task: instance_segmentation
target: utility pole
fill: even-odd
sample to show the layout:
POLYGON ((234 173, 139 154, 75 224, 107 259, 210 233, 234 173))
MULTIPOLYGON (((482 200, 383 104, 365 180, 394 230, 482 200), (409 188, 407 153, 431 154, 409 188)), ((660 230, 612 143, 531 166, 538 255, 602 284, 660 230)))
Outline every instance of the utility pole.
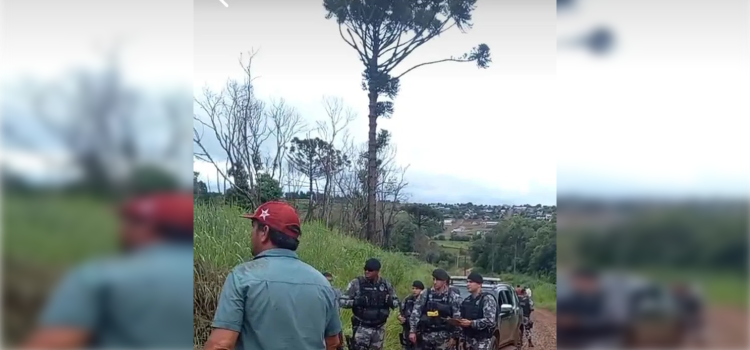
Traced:
POLYGON ((456 269, 460 268, 459 267, 459 260, 461 256, 462 252, 462 250, 463 249, 459 248, 459 252, 457 256, 456 257, 456 269))

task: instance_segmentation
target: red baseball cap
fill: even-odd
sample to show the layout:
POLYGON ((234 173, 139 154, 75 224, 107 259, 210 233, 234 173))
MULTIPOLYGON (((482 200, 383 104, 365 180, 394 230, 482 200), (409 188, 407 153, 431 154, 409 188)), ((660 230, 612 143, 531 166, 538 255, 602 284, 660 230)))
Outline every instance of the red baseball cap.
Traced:
POLYGON ((133 198, 125 202, 120 209, 120 214, 126 218, 145 221, 145 222, 174 229, 182 229, 193 230, 193 197, 192 193, 177 192, 163 192, 133 198))
POLYGON ((295 208, 286 202, 276 201, 271 201, 261 204, 252 215, 249 213, 242 215, 242 217, 258 221, 260 223, 275 229, 292 238, 298 238, 301 234, 301 227, 300 220, 295 208))

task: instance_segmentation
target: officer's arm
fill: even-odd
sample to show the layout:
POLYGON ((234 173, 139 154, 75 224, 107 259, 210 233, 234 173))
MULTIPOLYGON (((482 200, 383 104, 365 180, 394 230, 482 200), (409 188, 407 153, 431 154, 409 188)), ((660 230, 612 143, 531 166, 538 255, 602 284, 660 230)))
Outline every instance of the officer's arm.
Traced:
POLYGON ((65 277, 52 294, 41 316, 41 321, 39 327, 25 342, 22 347, 35 349, 76 348, 83 348, 87 344, 98 321, 99 310, 97 281, 99 271, 92 265, 87 265, 72 271, 65 277))
POLYGON ((353 279, 348 285, 345 293, 341 296, 340 300, 340 304, 341 308, 345 308, 350 309, 354 306, 354 299, 358 291, 359 283, 357 283, 357 279, 353 279))
MULTIPOLYGON (((460 295, 454 292, 451 292, 451 301, 453 317, 455 319, 461 319, 461 312, 460 314, 462 299, 461 301, 460 295)), ((462 331, 460 327, 453 327, 453 338, 460 338, 462 334, 462 331)))
POLYGON ((214 327, 204 347, 204 350, 217 350, 234 349, 241 329, 244 318, 245 301, 246 289, 239 283, 237 273, 233 270, 226 278, 219 300, 212 325, 214 327))
POLYGON ((494 327, 496 323, 495 318, 496 313, 497 315, 497 304, 494 298, 485 294, 484 299, 485 297, 483 308, 483 317, 477 320, 473 320, 471 327, 478 329, 486 329, 494 327))
POLYGON ((410 329, 414 332, 417 330, 418 323, 421 317, 422 310, 425 305, 427 299, 426 296, 426 291, 422 291, 416 299, 414 305, 413 309, 409 318, 410 329))
POLYGON ((391 303, 391 309, 399 309, 401 305, 400 301, 396 292, 393 286, 389 281, 388 284, 388 290, 390 295, 391 303))

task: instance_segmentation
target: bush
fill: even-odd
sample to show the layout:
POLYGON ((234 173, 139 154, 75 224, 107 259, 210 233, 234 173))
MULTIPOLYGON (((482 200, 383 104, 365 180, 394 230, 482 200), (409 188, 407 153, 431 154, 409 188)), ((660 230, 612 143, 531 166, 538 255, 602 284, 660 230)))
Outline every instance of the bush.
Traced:
MULTIPOLYGON (((194 217, 195 224, 194 301, 195 344, 201 346, 207 338, 220 291, 226 276, 233 267, 251 258, 250 229, 250 222, 238 216, 242 213, 239 209, 201 204, 195 206, 194 217)), ((392 282, 401 298, 408 296, 413 280, 420 280, 429 285, 434 267, 402 254, 386 252, 376 247, 340 233, 328 230, 321 223, 303 224, 302 241, 298 252, 301 259, 319 270, 331 272, 335 277, 334 283, 336 287, 343 289, 349 281, 362 273, 364 263, 368 258, 377 257, 383 264, 382 275, 392 282)), ((397 313, 393 312, 387 325, 385 350, 401 349, 398 338, 401 328, 397 321, 397 313)), ((345 309, 341 316, 346 334, 351 334, 350 311, 345 309)))

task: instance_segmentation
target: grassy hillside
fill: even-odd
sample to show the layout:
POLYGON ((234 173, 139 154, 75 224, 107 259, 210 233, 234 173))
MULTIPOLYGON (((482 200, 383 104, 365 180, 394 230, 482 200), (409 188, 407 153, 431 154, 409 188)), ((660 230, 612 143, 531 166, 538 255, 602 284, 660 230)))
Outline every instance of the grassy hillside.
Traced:
MULTIPOLYGON (((4 276, 6 300, 15 300, 11 305, 6 305, 3 329, 6 335, 25 334, 33 323, 39 308, 44 302, 47 293, 64 269, 90 257, 106 255, 116 251, 117 241, 117 223, 109 203, 96 201, 90 197, 62 196, 10 196, 5 198, 2 209, 4 217, 4 276)), ((218 293, 226 275, 233 267, 251 257, 249 221, 239 217, 240 212, 229 208, 197 206, 195 210, 195 341, 201 345, 208 333, 218 293)), ((411 282, 417 278, 429 285, 433 267, 405 255, 385 252, 370 245, 336 232, 332 232, 317 224, 305 224, 300 254, 302 259, 319 269, 332 272, 336 276, 335 285, 341 289, 353 278, 361 273, 366 258, 377 257, 383 262, 383 275, 393 282, 402 297, 409 293, 411 282)), ((388 325, 386 350, 400 349, 397 338, 400 329, 394 315, 388 325)), ((345 311, 342 316, 345 332, 350 333, 349 324, 350 312, 345 311)), ((543 298, 540 289, 535 287, 535 299, 543 298)), ((504 276, 510 282, 522 277, 504 276)), ((6 337, 5 342, 16 340, 6 337)))
MULTIPOLYGON (((230 208, 200 205, 195 207, 195 344, 202 344, 207 337, 217 298, 226 275, 233 267, 251 258, 250 233, 250 221, 238 217, 242 212, 230 208)), ((378 248, 338 232, 333 232, 318 224, 303 224, 303 234, 299 254, 301 259, 321 271, 328 271, 335 275, 334 285, 343 289, 350 280, 361 274, 365 260, 371 257, 377 257, 383 264, 382 275, 393 283, 400 297, 408 295, 413 280, 422 280, 427 285, 431 285, 431 271, 435 268, 414 258, 397 253, 386 252, 378 248)), ((521 276, 503 275, 503 279, 515 284, 526 284, 534 287, 534 298, 539 307, 554 309, 556 292, 554 285, 521 276)), ((395 350, 401 348, 397 338, 400 328, 394 312, 387 325, 385 350, 395 350)), ((345 333, 351 334, 350 322, 351 312, 345 309, 342 315, 345 333)))
MULTIPOLYGON (((250 242, 250 222, 239 217, 241 212, 227 208, 204 206, 195 207, 195 337, 196 344, 202 344, 207 336, 217 297, 226 275, 234 266, 247 260, 252 256, 250 242)), ((305 224, 299 254, 302 260, 322 271, 328 271, 335 275, 335 285, 343 289, 349 281, 362 273, 364 262, 371 257, 378 257, 383 264, 382 275, 392 282, 400 296, 408 295, 412 281, 418 279, 430 285, 432 267, 415 259, 401 254, 385 252, 373 246, 337 232, 332 232, 318 224, 305 224)), ((386 350, 401 349, 397 338, 400 328, 394 312, 387 325, 386 342, 386 350)), ((347 309, 341 314, 346 334, 351 334, 350 321, 351 313, 347 309)))

